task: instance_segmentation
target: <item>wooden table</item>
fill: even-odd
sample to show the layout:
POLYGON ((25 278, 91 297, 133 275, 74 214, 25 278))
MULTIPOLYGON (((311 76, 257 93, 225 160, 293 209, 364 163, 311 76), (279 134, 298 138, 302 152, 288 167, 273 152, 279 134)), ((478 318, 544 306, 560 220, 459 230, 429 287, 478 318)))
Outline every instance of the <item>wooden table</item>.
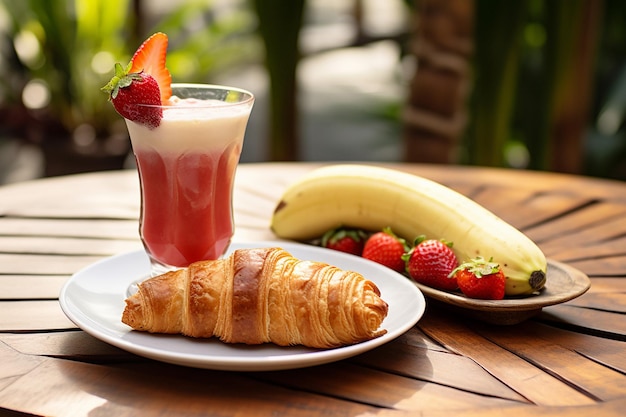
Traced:
MULTIPOLYGON (((399 168, 437 180, 469 196, 489 208, 536 240, 548 257, 576 267, 590 276, 593 285, 585 295, 569 302, 543 309, 542 315, 514 326, 488 325, 430 305, 422 319, 405 335, 368 353, 336 363, 298 370, 244 373, 193 369, 145 359, 107 345, 83 332, 65 317, 57 301, 60 288, 75 271, 105 257, 142 248, 136 234, 139 199, 137 175, 134 171, 87 174, 38 180, 0 187, 0 407, 30 415, 77 416, 197 416, 201 415, 238 416, 401 416, 405 415, 438 416, 560 416, 621 415, 626 403, 626 184, 564 175, 445 166, 394 165, 399 168)), ((267 225, 277 199, 288 182, 315 166, 311 164, 250 164, 239 167, 235 199, 238 240, 274 239, 267 225)))

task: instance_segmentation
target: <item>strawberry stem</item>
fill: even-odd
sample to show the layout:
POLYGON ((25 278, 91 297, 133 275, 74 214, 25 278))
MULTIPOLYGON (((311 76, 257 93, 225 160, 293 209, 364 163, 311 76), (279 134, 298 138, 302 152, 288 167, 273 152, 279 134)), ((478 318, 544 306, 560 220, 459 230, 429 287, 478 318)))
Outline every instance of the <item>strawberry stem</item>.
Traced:
POLYGON ((130 86, 133 81, 141 81, 142 79, 139 73, 129 73, 132 63, 131 61, 125 69, 120 63, 115 63, 115 73, 111 80, 103 87, 100 89, 104 92, 109 94, 109 100, 116 98, 118 94, 120 88, 124 88, 130 86))
POLYGON ((359 242, 366 240, 368 236, 366 232, 360 229, 349 229, 342 226, 330 230, 325 233, 322 238, 322 246, 325 246, 329 243, 333 244, 345 237, 351 237, 354 241, 359 242))
POLYGON ((479 256, 468 261, 462 263, 449 274, 449 278, 450 277, 454 276, 458 271, 463 270, 467 270, 472 273, 478 278, 490 275, 498 272, 500 268, 500 264, 493 262, 493 258, 490 258, 489 261, 485 260, 484 258, 479 256))

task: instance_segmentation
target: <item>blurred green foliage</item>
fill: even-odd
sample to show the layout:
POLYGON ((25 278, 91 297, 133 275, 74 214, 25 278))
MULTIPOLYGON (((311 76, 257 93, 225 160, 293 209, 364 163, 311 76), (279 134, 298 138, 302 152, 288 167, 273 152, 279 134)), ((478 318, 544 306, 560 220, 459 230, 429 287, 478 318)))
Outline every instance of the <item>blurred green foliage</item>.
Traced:
POLYGON ((99 88, 108 76, 101 65, 116 56, 123 55, 125 48, 125 39, 128 35, 126 26, 120 22, 128 22, 128 0, 60 1, 25 0, 19 2, 3 0, 0 11, 6 19, 2 29, 3 60, 10 63, 11 68, 2 68, 2 72, 10 72, 10 76, 0 76, 1 93, 0 98, 5 105, 21 101, 23 88, 34 81, 48 89, 49 103, 45 107, 35 108, 33 112, 36 119, 56 120, 69 131, 82 123, 92 123, 96 129, 104 129, 110 120, 106 116, 110 106, 103 100, 99 88), (107 11, 109 7, 119 11, 114 14, 107 11), (94 56, 94 51, 103 51, 100 55, 94 56))
POLYGON ((269 135, 271 139, 270 143, 269 156, 271 160, 293 160, 299 157, 298 113, 297 88, 297 67, 300 60, 299 35, 302 24, 305 5, 305 0, 252 0, 253 8, 258 16, 259 32, 264 42, 265 57, 264 61, 270 81, 270 112, 269 135))
POLYGON ((553 171, 560 160, 577 153, 581 155, 577 172, 597 176, 626 179, 626 132, 624 124, 626 113, 626 3, 620 0, 572 0, 476 0, 475 34, 476 52, 474 62, 475 79, 470 104, 470 122, 464 142, 463 162, 476 165, 508 166, 553 171), (585 14, 591 9, 599 11, 597 21, 585 14))
MULTIPOLYGON (((0 138, 7 126, 29 130, 42 123, 44 136, 50 132, 50 123, 56 123, 56 129, 70 133, 79 126, 90 125, 101 136, 121 120, 99 90, 110 79, 115 61, 127 62, 140 42, 153 32, 164 31, 170 38, 168 66, 175 81, 210 82, 217 75, 235 66, 263 62, 270 78, 270 159, 290 159, 297 154, 297 109, 295 73, 300 56, 298 38, 306 2, 302 0, 233 0, 227 8, 222 1, 194 0, 177 2, 167 13, 155 16, 142 14, 146 0, 0 0, 0 138), (39 108, 27 109, 22 100, 24 88, 34 83, 47 89, 49 101, 39 108), (21 118, 6 109, 22 111, 21 118)), ((471 123, 468 129, 463 162, 490 165, 520 166, 536 169, 549 169, 552 118, 555 103, 575 97, 572 91, 563 91, 559 81, 569 77, 576 62, 570 58, 577 48, 575 36, 584 0, 476 0, 476 43, 485 46, 476 50, 476 91, 470 103, 471 123)), ((603 5, 592 77, 593 89, 583 146, 584 172, 593 175, 626 179, 626 131, 624 120, 626 113, 626 3, 622 0, 593 0, 603 5)))
POLYGON ((600 36, 594 76, 594 86, 595 92, 592 104, 592 113, 589 125, 589 131, 585 143, 585 173, 589 175, 626 180, 626 26, 626 2, 619 0, 604 0, 605 8, 600 36))
POLYGON ((247 6, 245 1, 233 2, 232 7, 225 9, 216 9, 212 7, 212 0, 183 1, 172 12, 162 17, 145 31, 144 37, 154 32, 161 31, 168 34, 170 45, 168 52, 168 67, 175 82, 210 82, 216 75, 233 67, 262 61, 263 57, 261 42, 257 35, 257 18, 253 10, 247 6))
POLYGON ((89 123, 98 133, 106 135, 108 130, 119 118, 99 88, 111 78, 115 61, 127 63, 137 47, 150 34, 157 31, 166 32, 170 38, 168 65, 174 79, 189 82, 207 82, 216 74, 229 66, 252 60, 260 60, 258 42, 255 32, 255 16, 248 8, 213 9, 210 1, 183 1, 172 12, 160 17, 155 21, 145 22, 142 16, 137 16, 143 2, 127 0, 0 0, 0 63, 0 107, 21 106, 24 88, 35 81, 48 90, 49 98, 48 105, 28 111, 35 123, 60 123, 59 129, 71 132, 78 126, 89 123))

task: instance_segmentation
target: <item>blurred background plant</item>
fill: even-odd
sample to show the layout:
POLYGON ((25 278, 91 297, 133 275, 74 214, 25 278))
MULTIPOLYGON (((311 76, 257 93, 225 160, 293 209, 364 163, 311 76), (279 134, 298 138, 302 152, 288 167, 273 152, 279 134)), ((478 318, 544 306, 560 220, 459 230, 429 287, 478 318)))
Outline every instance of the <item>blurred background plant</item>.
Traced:
POLYGON ((546 1, 540 0, 515 0, 505 3, 492 0, 479 0, 477 4, 475 38, 476 43, 474 92, 470 106, 472 113, 466 138, 467 160, 480 165, 509 166, 575 173, 582 173, 585 162, 585 141, 593 114, 592 109, 594 78, 604 3, 597 0, 546 1))
POLYGON ((626 179, 626 139, 624 135, 624 94, 626 46, 626 3, 618 0, 421 0, 415 0, 418 21, 413 50, 419 63, 411 85, 405 135, 408 158, 413 161, 452 163, 545 170, 626 179))
POLYGON ((0 158, 11 161, 16 142, 34 145, 44 151, 42 176, 124 167, 130 149, 124 124, 98 89, 108 81, 115 61, 127 62, 138 44, 154 31, 165 31, 171 39, 167 62, 174 79, 195 82, 234 82, 259 94, 259 100, 252 117, 265 119, 248 134, 259 136, 244 147, 255 154, 246 160, 362 160, 455 163, 552 170, 626 179, 626 133, 623 121, 626 110, 626 4, 621 0, 399 0, 380 2, 376 0, 201 0, 181 1, 113 0, 0 0, 0 158))
MULTIPOLYGON (((12 108, 14 112, 19 112, 18 122, 10 125, 13 134, 39 145, 59 157, 59 167, 50 163, 46 166, 46 174, 55 174, 65 162, 63 152, 75 145, 77 152, 86 155, 95 154, 104 155, 125 153, 124 142, 115 140, 116 123, 98 88, 105 81, 115 56, 123 55, 124 47, 123 39, 127 34, 122 22, 127 22, 128 11, 124 0, 112 0, 106 5, 120 10, 120 15, 105 12, 105 1, 79 1, 75 2, 26 0, 18 2, 3 2, 3 62, 9 67, 2 70, 7 74, 1 78, 3 108, 12 108)), ((7 124, 14 120, 12 115, 7 124)))
POLYGON ((114 62, 127 63, 135 49, 145 38, 147 32, 164 31, 170 35, 171 46, 167 64, 175 79, 203 82, 232 65, 260 58, 257 38, 253 36, 254 22, 252 11, 240 7, 213 9, 208 1, 184 1, 173 11, 153 22, 145 12, 142 1, 133 0, 3 0, 0 4, 0 29, 1 43, 0 80, 1 138, 19 138, 42 147, 45 159, 43 175, 50 176, 75 172, 121 168, 128 153, 129 143, 123 120, 115 112, 100 89, 112 77, 114 62))

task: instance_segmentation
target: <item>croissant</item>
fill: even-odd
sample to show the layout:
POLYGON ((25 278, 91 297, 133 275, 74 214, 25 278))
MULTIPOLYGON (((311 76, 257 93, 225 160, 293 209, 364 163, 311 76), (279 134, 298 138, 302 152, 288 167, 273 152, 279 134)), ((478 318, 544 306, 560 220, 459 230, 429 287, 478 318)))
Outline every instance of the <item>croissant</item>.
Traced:
POLYGON ((218 337, 222 342, 252 344, 273 343, 280 346, 301 345, 316 348, 329 348, 352 344, 378 337, 386 333, 380 326, 388 311, 388 304, 380 298, 380 292, 376 285, 357 273, 319 262, 299 260, 283 249, 277 248, 238 249, 228 257, 218 260, 196 262, 185 268, 148 279, 139 285, 138 291, 127 299, 121 321, 134 329, 156 333, 172 333, 201 338, 218 337))

